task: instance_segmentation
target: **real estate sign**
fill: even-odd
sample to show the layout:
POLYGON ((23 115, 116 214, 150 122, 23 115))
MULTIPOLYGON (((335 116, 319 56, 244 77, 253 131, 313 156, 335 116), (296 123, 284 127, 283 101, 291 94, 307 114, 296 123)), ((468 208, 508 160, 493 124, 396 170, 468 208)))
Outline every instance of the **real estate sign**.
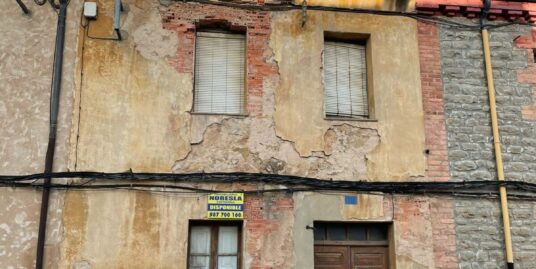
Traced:
POLYGON ((208 195, 208 208, 207 215, 209 219, 243 219, 244 203, 244 193, 214 193, 208 195))

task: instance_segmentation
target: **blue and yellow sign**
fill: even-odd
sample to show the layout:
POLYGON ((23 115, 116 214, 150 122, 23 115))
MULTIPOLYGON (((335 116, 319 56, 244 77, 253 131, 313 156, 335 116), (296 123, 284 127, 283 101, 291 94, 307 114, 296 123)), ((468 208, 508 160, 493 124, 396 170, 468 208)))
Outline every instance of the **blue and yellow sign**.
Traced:
POLYGON ((243 219, 244 203, 244 193, 215 193, 208 195, 208 219, 243 219))

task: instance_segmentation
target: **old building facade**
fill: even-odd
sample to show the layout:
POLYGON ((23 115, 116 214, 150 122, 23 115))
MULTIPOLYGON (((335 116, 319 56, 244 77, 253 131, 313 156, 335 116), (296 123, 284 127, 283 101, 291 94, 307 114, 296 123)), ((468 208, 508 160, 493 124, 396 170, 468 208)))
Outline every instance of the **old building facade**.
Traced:
MULTIPOLYGON (((84 3, 93 1, 71 0, 68 5, 58 131, 52 183, 44 249, 44 268, 322 268, 459 268, 506 268, 508 257, 497 180, 496 156, 492 128, 480 20, 482 12, 488 12, 491 56, 506 181, 535 183, 536 135, 534 100, 534 35, 530 24, 536 6, 528 3, 493 1, 489 10, 481 3, 424 0, 410 1, 189 1, 125 0, 117 22, 115 0, 97 0, 97 18, 89 19, 83 15, 84 3), (239 212, 236 218, 211 217, 209 210, 223 205, 239 212), (113 26, 120 22, 121 41, 113 26), (214 199, 228 199, 213 207, 214 199)), ((26 3, 32 14, 24 16, 15 1, 0 3, 5 38, 0 40, 0 173, 2 177, 0 221, 0 268, 35 268, 43 178, 43 173, 48 132, 49 90, 58 15, 48 4, 41 6, 26 3)), ((515 268, 536 268, 536 208, 529 183, 523 189, 508 186, 510 223, 515 268)))

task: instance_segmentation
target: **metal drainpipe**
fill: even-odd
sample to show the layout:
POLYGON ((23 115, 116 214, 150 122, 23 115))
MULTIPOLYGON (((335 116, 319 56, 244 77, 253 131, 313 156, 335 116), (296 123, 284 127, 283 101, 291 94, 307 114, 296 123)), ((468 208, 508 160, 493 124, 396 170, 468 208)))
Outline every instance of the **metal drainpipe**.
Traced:
MULTIPOLYGON (((57 128, 57 123, 62 75, 63 58, 65 34, 65 30, 67 10, 68 0, 60 0, 59 8, 54 56, 53 71, 50 104, 49 136, 45 162, 45 167, 44 174, 51 173, 53 169, 53 165, 55 149, 57 128)), ((42 201, 40 215, 36 257, 36 269, 43 269, 45 241, 47 220, 50 189, 51 178, 47 177, 44 181, 42 196, 42 201)))
MULTIPOLYGON (((493 77, 489 43, 489 35, 485 25, 485 21, 491 5, 491 0, 484 0, 484 7, 481 18, 481 29, 485 63, 490 109, 493 137, 498 180, 502 182, 505 181, 500 138, 498 126, 496 106, 495 93, 493 77)), ((511 236, 509 213, 506 188, 502 183, 499 187, 503 226, 506 251, 506 256, 507 268, 512 269, 514 268, 513 254, 511 236)))

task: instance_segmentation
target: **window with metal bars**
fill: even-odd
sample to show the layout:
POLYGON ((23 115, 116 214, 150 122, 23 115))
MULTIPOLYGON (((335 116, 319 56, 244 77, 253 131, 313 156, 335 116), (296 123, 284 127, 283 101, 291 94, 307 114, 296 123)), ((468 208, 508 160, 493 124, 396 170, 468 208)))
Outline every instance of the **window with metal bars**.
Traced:
POLYGON ((325 96, 325 115, 328 117, 369 117, 369 110, 367 86, 367 75, 366 44, 344 42, 324 41, 324 74, 325 96))
POLYGON ((200 31, 196 33, 195 52, 194 99, 193 111, 200 113, 225 114, 244 114, 245 100, 245 35, 241 34, 236 34, 216 32, 206 32, 200 31))

